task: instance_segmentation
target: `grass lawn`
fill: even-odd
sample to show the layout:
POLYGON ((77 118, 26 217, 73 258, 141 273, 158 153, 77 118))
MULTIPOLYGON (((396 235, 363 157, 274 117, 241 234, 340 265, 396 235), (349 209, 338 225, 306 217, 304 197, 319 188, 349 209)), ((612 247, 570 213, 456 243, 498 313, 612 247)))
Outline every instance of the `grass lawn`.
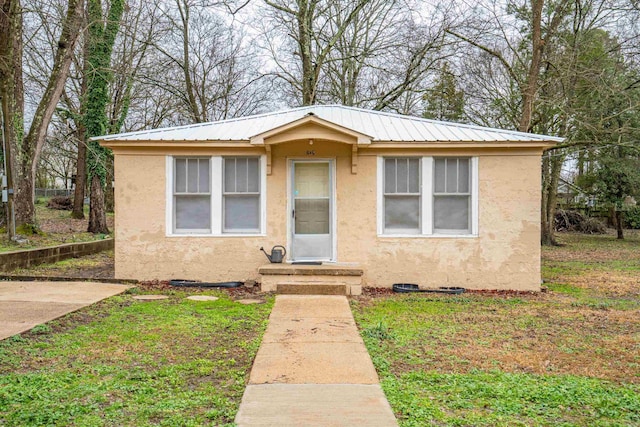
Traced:
MULTIPOLYGON (((5 229, 0 235, 0 252, 4 252, 52 246, 67 243, 82 242, 102 239, 110 236, 92 234, 87 232, 88 222, 88 207, 85 208, 85 220, 79 220, 70 218, 70 211, 50 209, 46 207, 46 200, 40 199, 36 206, 36 221, 40 231, 38 234, 32 234, 23 236, 29 241, 26 243, 19 243, 9 241, 5 229)), ((113 214, 107 214, 107 221, 109 229, 113 230, 114 222, 114 218, 113 214)))
POLYGON ((243 305, 233 301, 227 293, 218 291, 189 292, 166 290, 161 292, 170 296, 169 300, 142 302, 132 299, 132 293, 149 293, 145 291, 134 290, 128 294, 117 296, 36 328, 28 333, 0 342, 0 425, 15 426, 67 425, 88 426, 139 426, 156 425, 179 426, 221 425, 232 424, 272 305, 271 297, 265 304, 243 305), (218 302, 199 302, 183 299, 193 293, 219 296, 218 302))
POLYGON ((640 426, 640 238, 637 234, 620 243, 612 236, 590 236, 567 234, 559 237, 567 246, 543 249, 543 274, 549 291, 538 295, 497 295, 465 294, 458 296, 423 294, 362 297, 352 301, 352 308, 363 337, 379 374, 383 388, 402 426, 448 425, 461 426, 528 426, 537 425, 582 426, 640 426))

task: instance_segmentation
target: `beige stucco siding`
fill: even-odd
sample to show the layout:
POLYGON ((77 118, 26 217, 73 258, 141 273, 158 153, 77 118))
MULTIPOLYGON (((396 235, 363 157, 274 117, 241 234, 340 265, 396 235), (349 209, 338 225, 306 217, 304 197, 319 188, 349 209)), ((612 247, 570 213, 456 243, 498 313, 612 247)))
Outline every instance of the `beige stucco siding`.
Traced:
MULTIPOLYGON (((317 141, 310 145, 306 142, 282 142, 272 146, 272 174, 267 177, 267 223, 265 236, 237 237, 179 237, 166 235, 166 154, 176 154, 172 151, 147 153, 141 150, 115 151, 116 189, 116 277, 146 280, 179 278, 218 281, 258 279, 257 269, 267 261, 258 248, 287 243, 289 212, 287 208, 288 158, 335 158, 336 175, 337 262, 356 263, 363 267, 365 284, 371 286, 389 286, 398 282, 416 283, 427 286, 463 286, 468 288, 538 290, 540 282, 539 225, 540 185, 540 152, 535 150, 513 152, 440 150, 436 152, 423 149, 404 151, 402 155, 478 155, 479 183, 479 236, 463 238, 431 237, 390 238, 377 236, 377 200, 376 179, 377 155, 391 153, 360 148, 356 174, 352 173, 351 144, 317 141)), ((198 155, 231 155, 233 150, 220 151, 200 149, 198 155)), ((243 155, 248 152, 237 150, 236 154, 243 155)))

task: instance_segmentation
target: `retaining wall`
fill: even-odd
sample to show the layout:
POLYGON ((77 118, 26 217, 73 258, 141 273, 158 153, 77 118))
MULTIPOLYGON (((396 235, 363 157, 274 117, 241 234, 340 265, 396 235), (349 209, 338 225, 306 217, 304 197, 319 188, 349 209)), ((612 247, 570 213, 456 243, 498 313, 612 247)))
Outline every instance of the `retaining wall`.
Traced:
POLYGON ((97 253, 102 251, 114 249, 114 239, 106 239, 89 242, 71 243, 50 247, 31 249, 0 253, 0 271, 7 272, 19 268, 24 268, 45 263, 52 263, 71 258, 97 253))

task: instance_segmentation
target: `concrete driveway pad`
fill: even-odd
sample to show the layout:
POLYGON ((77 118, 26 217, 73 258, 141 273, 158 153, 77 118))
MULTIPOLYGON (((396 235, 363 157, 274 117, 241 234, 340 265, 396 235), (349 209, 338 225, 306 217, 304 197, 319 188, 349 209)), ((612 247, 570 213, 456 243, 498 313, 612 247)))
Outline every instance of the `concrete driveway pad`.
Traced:
POLYGON ((29 330, 35 326, 49 321, 106 298, 126 291, 130 286, 125 285, 84 282, 0 282, 0 339, 4 339, 16 334, 29 330))

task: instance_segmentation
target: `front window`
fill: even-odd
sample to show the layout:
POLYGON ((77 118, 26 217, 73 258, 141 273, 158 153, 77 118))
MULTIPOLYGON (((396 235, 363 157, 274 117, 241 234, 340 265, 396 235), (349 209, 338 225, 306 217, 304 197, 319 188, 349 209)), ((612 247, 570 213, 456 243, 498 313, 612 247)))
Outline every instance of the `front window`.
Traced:
POLYGON ((470 211, 471 205, 470 158, 435 158, 434 165, 433 215, 434 219, 434 232, 439 233, 466 234, 471 231, 471 216, 470 211))
POLYGON ((176 232, 199 233, 207 233, 211 231, 211 202, 210 179, 210 158, 174 158, 174 228, 176 232))
POLYGON ((255 157, 228 157, 224 159, 223 210, 223 232, 258 232, 260 228, 260 176, 259 159, 255 157))
POLYGON ((171 216, 167 221, 167 234, 186 235, 200 234, 217 236, 227 234, 254 234, 261 233, 264 226, 265 204, 265 178, 260 175, 264 172, 263 158, 256 156, 242 156, 224 157, 220 156, 200 157, 169 157, 167 158, 168 176, 172 176, 167 181, 167 211, 171 216))
POLYGON ((443 157, 421 156, 419 157, 378 157, 378 224, 378 234, 397 237, 408 236, 461 237, 478 236, 478 157, 443 157))
POLYGON ((396 233, 419 234, 421 213, 420 204, 421 197, 420 190, 420 158, 386 158, 384 162, 384 226, 385 232, 396 233))

